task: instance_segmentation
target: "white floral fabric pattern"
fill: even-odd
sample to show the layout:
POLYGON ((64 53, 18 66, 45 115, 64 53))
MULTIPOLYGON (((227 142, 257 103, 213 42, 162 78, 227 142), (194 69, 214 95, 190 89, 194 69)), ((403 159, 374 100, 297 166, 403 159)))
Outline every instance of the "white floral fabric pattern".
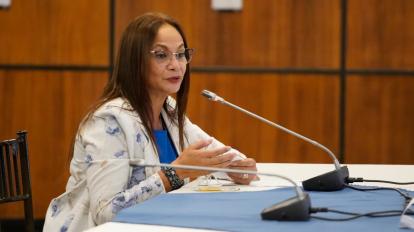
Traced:
MULTIPOLYGON (((121 210, 149 199, 165 192, 161 178, 157 173, 160 168, 140 167, 133 167, 128 164, 131 159, 141 159, 148 163, 159 163, 158 155, 145 131, 140 119, 123 98, 118 98, 108 102, 98 109, 89 121, 85 123, 76 136, 73 156, 70 167, 71 174, 66 187, 66 192, 51 201, 45 219, 43 231, 81 231, 109 221, 121 210)), ((186 136, 185 147, 201 139, 206 139, 211 137, 187 119, 184 126, 186 136)), ((169 120, 164 110, 162 115, 175 147, 180 155, 178 136, 178 129, 175 123, 169 120)), ((171 110, 175 105, 175 101, 168 97, 167 102, 171 110)), ((219 141, 215 140, 209 147, 214 148, 222 145, 219 141)))

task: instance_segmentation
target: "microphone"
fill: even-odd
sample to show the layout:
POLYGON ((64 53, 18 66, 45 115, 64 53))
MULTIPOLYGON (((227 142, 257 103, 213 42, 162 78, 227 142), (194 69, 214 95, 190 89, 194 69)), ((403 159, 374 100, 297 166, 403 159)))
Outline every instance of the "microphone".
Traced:
POLYGON ((309 179, 302 182, 302 185, 305 190, 312 191, 334 191, 343 189, 347 180, 349 176, 349 172, 347 166, 341 166, 339 162, 335 156, 332 151, 317 142, 277 124, 262 117, 258 115, 246 110, 223 99, 223 98, 212 92, 207 90, 202 90, 201 95, 212 101, 218 102, 231 107, 242 112, 267 124, 271 126, 279 129, 316 146, 326 152, 331 157, 333 161, 335 166, 335 170, 320 175, 309 179))
POLYGON ((263 175, 281 178, 291 183, 294 187, 296 194, 296 196, 290 198, 266 208, 261 212, 261 216, 263 220, 293 221, 306 221, 310 219, 311 203, 309 195, 302 190, 294 181, 287 177, 280 175, 272 173, 266 172, 260 172, 256 171, 235 169, 221 168, 216 168, 200 166, 190 165, 177 165, 161 163, 146 163, 145 160, 139 159, 134 159, 129 161, 130 166, 158 167, 168 167, 176 169, 197 170, 201 171, 222 172, 244 174, 263 175))

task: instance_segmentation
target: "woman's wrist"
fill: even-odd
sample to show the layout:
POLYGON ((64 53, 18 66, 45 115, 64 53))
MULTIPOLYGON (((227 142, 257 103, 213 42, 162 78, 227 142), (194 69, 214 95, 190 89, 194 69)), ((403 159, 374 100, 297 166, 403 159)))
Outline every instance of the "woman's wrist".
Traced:
POLYGON ((160 170, 159 172, 158 170, 158 175, 159 175, 163 183, 165 191, 168 192, 172 191, 172 189, 169 181, 168 178, 167 178, 162 170, 160 170))
POLYGON ((172 190, 175 190, 180 188, 185 184, 184 180, 180 178, 175 169, 170 167, 163 167, 161 171, 162 171, 170 186, 171 191, 172 190))

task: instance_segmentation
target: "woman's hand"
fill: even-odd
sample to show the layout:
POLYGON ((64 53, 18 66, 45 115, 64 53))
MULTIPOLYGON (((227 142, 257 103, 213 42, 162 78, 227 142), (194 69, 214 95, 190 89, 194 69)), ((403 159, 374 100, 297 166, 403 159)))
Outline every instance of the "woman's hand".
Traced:
MULTIPOLYGON (((201 140, 193 144, 186 148, 176 160, 172 162, 172 164, 179 165, 191 165, 222 168, 227 168, 232 161, 236 154, 232 153, 227 153, 231 148, 227 146, 222 146, 224 147, 208 150, 204 149, 213 142, 212 138, 207 140, 201 140)), ((211 172, 205 171, 201 171, 180 169, 176 169, 176 172, 179 177, 183 179, 188 177, 192 180, 200 176, 209 174, 211 172)))
MULTIPOLYGON (((256 162, 254 159, 250 158, 246 158, 246 159, 234 161, 230 164, 229 168, 234 169, 248 170, 253 171, 257 171, 256 162)), ((248 185, 253 180, 259 177, 255 176, 257 175, 249 174, 248 174, 228 173, 228 176, 233 179, 234 182, 238 184, 243 184, 248 185)))

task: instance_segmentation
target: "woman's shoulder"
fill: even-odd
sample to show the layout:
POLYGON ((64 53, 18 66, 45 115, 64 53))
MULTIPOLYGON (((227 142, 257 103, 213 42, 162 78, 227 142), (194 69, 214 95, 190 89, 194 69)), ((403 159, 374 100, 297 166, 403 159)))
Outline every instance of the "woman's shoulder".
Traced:
POLYGON ((94 111, 92 115, 83 122, 79 127, 78 134, 82 134, 86 131, 90 132, 97 131, 102 131, 102 128, 105 128, 105 132, 112 135, 115 135, 122 131, 128 131, 132 133, 142 130, 141 120, 137 113, 134 111, 128 102, 122 98, 116 98, 103 103, 98 109, 94 111))
POLYGON ((137 119, 138 115, 133 109, 127 100, 123 98, 119 97, 119 98, 112 99, 108 101, 103 104, 93 113, 93 117, 109 117, 107 116, 114 117, 131 117, 137 119))
POLYGON ((102 122, 111 122, 111 124, 131 123, 136 122, 140 122, 140 119, 137 113, 133 110, 128 101, 122 98, 116 98, 108 101, 103 104, 99 107, 87 118, 85 120, 81 125, 81 127, 95 126, 102 122))
MULTIPOLYGON (((119 97, 110 100, 101 105, 96 111, 98 113, 106 112, 110 111, 119 112, 135 112, 131 105, 130 104, 125 98, 119 97)), ((166 100, 166 103, 169 109, 173 110, 176 106, 176 101, 173 97, 169 96, 168 96, 166 100)))
POLYGON ((101 113, 99 112, 116 111, 120 111, 118 112, 125 111, 133 111, 133 109, 127 100, 121 97, 119 97, 110 100, 106 102, 95 111, 101 113))

